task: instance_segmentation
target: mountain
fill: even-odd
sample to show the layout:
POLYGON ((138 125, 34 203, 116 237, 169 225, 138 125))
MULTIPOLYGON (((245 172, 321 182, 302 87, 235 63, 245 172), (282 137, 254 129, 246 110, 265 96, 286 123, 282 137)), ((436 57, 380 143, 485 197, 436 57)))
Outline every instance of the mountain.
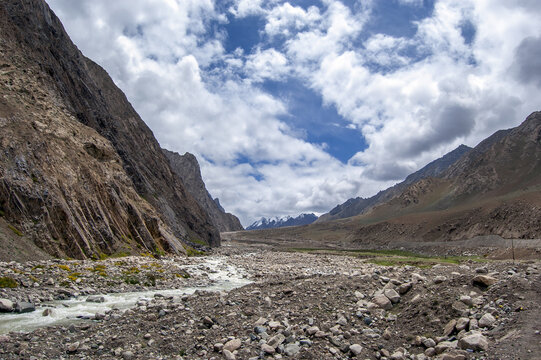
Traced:
POLYGON ((329 212, 320 216, 317 222, 321 222, 350 217, 362 214, 368 211, 374 207, 387 201, 398 195, 411 184, 422 179, 432 177, 438 177, 442 174, 452 165, 465 154, 471 150, 469 146, 462 145, 438 159, 431 162, 424 167, 408 176, 404 181, 393 186, 369 198, 362 198, 360 197, 349 199, 343 204, 338 205, 329 212))
POLYGON ((277 228, 294 226, 307 225, 312 223, 317 220, 317 215, 313 214, 302 214, 294 218, 290 216, 269 218, 269 219, 263 217, 246 228, 246 230, 255 230, 277 228))
POLYGON ((407 185, 387 200, 379 203, 360 215, 323 222, 319 221, 304 227, 265 230, 237 234, 236 240, 267 241, 274 239, 279 243, 289 246, 332 247, 390 248, 395 247, 432 249, 441 246, 452 248, 454 253, 460 253, 464 248, 453 248, 453 240, 469 240, 476 244, 482 241, 483 246, 489 246, 493 238, 514 239, 541 239, 541 112, 534 112, 518 127, 497 132, 466 153, 435 177, 422 178, 407 185))
POLYGON ((0 158, 0 239, 11 244, 24 243, 55 256, 81 258, 103 254, 170 251, 176 253, 185 252, 185 244, 220 246, 220 235, 208 215, 189 194, 179 177, 175 174, 152 133, 104 69, 84 56, 71 41, 59 20, 43 0, 5 0, 0 3, 0 138, 1 147, 0 158))
POLYGON ((202 178, 198 161, 193 154, 187 153, 183 155, 163 149, 163 152, 169 161, 172 169, 181 179, 187 190, 209 215, 214 225, 222 232, 244 230, 238 218, 232 214, 225 212, 218 199, 213 199, 207 190, 202 178))

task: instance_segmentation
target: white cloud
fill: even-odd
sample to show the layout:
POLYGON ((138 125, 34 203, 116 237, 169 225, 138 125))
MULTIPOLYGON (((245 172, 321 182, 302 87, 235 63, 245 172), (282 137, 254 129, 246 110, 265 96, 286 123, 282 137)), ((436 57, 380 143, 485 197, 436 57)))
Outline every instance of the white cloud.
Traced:
POLYGON ((289 71, 286 57, 281 53, 272 48, 261 51, 258 47, 255 53, 249 56, 245 67, 245 71, 248 77, 258 82, 267 79, 274 80, 278 80, 284 77, 289 71))
MULTIPOLYGON (((237 0, 227 9, 238 18, 256 14, 266 21, 264 31, 266 43, 259 44, 250 55, 239 49, 226 54, 224 31, 215 31, 216 27, 227 22, 226 14, 219 13, 212 0, 110 1, 49 0, 78 47, 105 68, 123 90, 164 147, 180 152, 189 151, 198 155, 206 183, 213 196, 219 197, 227 210, 238 214, 245 225, 260 216, 293 215, 307 211, 324 212, 350 197, 371 195, 462 143, 473 145, 498 129, 517 125, 530 112, 539 108, 537 96, 541 87, 537 46, 541 38, 541 10, 535 0, 512 2, 504 0, 437 0, 431 17, 419 21, 417 34, 410 38, 365 33, 374 1, 361 2, 350 8, 337 0, 324 0, 321 7, 302 8, 283 1, 237 0), (343 127, 361 130, 369 148, 354 155, 347 165, 328 155, 324 144, 312 144, 284 121, 288 116, 287 99, 277 99, 258 87, 264 79, 279 80, 295 78, 320 95, 326 105, 334 106, 346 122, 343 127), (462 25, 471 23, 476 32, 471 42, 464 40, 462 25)), ((404 5, 421 6, 418 0, 400 0, 404 5)))

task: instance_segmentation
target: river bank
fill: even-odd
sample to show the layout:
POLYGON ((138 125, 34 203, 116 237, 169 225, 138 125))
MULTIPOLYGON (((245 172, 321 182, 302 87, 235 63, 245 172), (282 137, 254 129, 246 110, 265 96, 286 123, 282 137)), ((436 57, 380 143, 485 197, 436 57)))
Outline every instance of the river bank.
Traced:
MULTIPOLYGON (((274 358, 325 359, 534 359, 541 353, 540 292, 539 262, 485 262, 465 261, 460 264, 440 264, 432 267, 400 266, 380 266, 352 256, 273 251, 260 246, 241 246, 227 244, 210 256, 199 258, 133 258, 111 259, 92 263, 60 261, 45 265, 37 286, 32 283, 13 289, 2 289, 0 297, 43 300, 71 290, 87 297, 86 289, 94 289, 92 294, 158 290, 140 299, 128 310, 112 308, 101 313, 97 318, 25 332, 11 332, 0 336, 0 359, 243 359, 274 358), (252 283, 229 291, 194 290, 212 284, 216 272, 245 275, 252 283), (60 283, 67 275, 63 265, 70 267, 70 271, 88 269, 64 288, 60 283), (170 295, 165 290, 182 286, 195 288, 191 294, 170 295), (159 275, 154 283, 144 283, 147 267, 159 275), (107 278, 91 268, 92 264, 108 267, 107 278), (139 283, 131 284, 124 279, 129 275, 138 275, 139 283), (219 270, 205 265, 220 258, 219 270), (139 272, 128 274, 134 266, 139 272), (55 285, 47 285, 51 276, 55 285), (190 275, 181 276, 183 270, 190 275)), ((23 273, 36 264, 0 264, 2 275, 7 267, 18 269, 8 275, 29 276, 23 273)))

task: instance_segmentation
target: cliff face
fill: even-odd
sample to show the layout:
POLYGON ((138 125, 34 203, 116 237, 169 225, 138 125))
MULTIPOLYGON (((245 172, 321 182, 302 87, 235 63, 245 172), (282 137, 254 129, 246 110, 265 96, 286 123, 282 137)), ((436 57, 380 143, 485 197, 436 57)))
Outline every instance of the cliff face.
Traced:
POLYGON ((183 155, 163 149, 163 152, 169 161, 173 170, 182 180, 187 190, 196 200, 199 204, 209 215, 214 225, 222 232, 244 230, 238 218, 232 214, 226 213, 217 200, 213 199, 207 190, 202 178, 199 165, 197 159, 193 154, 187 153, 183 155))
POLYGON ((84 257, 99 253, 158 251, 185 252, 181 241, 216 246, 220 244, 219 234, 206 213, 187 192, 182 182, 173 172, 152 133, 103 69, 82 55, 69 38, 58 19, 43 0, 5 0, 0 3, 0 171, 0 215, 24 236, 32 239, 39 247, 56 256, 84 257))

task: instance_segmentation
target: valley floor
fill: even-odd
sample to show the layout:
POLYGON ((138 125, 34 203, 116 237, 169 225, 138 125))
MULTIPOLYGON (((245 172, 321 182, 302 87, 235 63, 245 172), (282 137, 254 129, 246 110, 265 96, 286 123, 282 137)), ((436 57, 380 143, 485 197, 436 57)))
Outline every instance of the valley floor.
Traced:
MULTIPOLYGON (((340 254, 277 250, 265 245, 227 242, 205 259, 216 259, 244 270, 253 283, 227 292, 197 291, 193 294, 180 296, 156 295, 126 311, 110 310, 92 320, 82 320, 70 325, 42 328, 27 333, 11 332, 0 336, 0 359, 255 359, 262 358, 323 359, 541 359, 541 263, 536 260, 516 262, 461 259, 459 264, 422 262, 402 263, 398 266, 383 266, 371 263, 364 258, 340 254)), ((126 275, 137 277, 148 269, 161 270, 153 283, 144 284, 145 290, 205 284, 205 265, 198 274, 180 273, 174 262, 199 265, 205 258, 171 259, 122 258, 89 264, 73 261, 43 261, 30 266, 12 263, 0 263, 1 273, 15 277, 27 287, 0 290, 0 298, 38 302, 66 294, 83 294, 91 288, 94 293, 138 290, 142 283, 127 284, 126 275), (97 269, 73 276, 82 280, 65 282, 67 271, 63 268, 97 269), (33 285, 25 272, 34 272, 33 285), (105 269, 107 276, 100 275, 100 269, 105 269)))

